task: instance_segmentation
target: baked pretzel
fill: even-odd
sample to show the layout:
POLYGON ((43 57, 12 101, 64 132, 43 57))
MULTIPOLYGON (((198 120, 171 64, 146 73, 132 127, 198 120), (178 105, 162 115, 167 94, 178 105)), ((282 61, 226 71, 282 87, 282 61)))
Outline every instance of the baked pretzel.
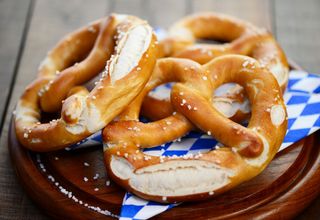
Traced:
MULTIPOLYGON (((92 91, 88 94, 82 90, 71 91, 72 95, 66 99, 62 106, 61 115, 61 119, 53 120, 49 123, 41 123, 40 119, 41 109, 39 105, 40 98, 39 92, 52 79, 51 74, 51 70, 46 73, 41 73, 36 80, 27 87, 17 104, 16 108, 15 121, 16 134, 22 145, 29 149, 36 151, 49 151, 56 150, 77 142, 103 128, 121 112, 139 93, 147 82, 149 78, 155 63, 157 51, 157 42, 150 26, 145 22, 135 17, 120 15, 112 15, 109 19, 114 20, 116 24, 110 32, 109 38, 113 38, 117 39, 114 53, 111 57, 106 66, 101 78, 92 91)), ((106 43, 109 47, 104 51, 112 51, 113 43, 106 43)), ((46 62, 46 68, 49 69, 50 65, 46 62)))
MULTIPOLYGON (((226 82, 235 82, 244 87, 252 104, 252 116, 247 128, 233 122, 225 117, 212 106, 210 100, 211 96, 207 94, 207 90, 199 90, 199 85, 210 80, 197 81, 193 79, 173 85, 171 93, 171 100, 174 107, 196 125, 213 136, 226 146, 202 154, 192 155, 185 155, 181 157, 159 157, 146 155, 140 151, 140 147, 130 141, 125 137, 121 138, 115 132, 123 132, 123 129, 117 129, 107 126, 103 134, 106 142, 105 151, 105 157, 108 174, 121 186, 143 198, 161 202, 176 202, 208 198, 226 191, 259 174, 270 162, 276 153, 283 140, 287 128, 286 110, 283 100, 281 90, 276 80, 271 73, 264 68, 255 60, 249 57, 238 55, 227 55, 216 58, 208 63, 204 67, 215 88, 226 82), (243 63, 250 63, 244 67, 243 63)), ((131 137, 140 141, 149 141, 139 139, 142 131, 136 129, 136 133, 131 137)), ((161 127, 166 123, 162 123, 158 130, 157 136, 148 136, 144 138, 156 138, 162 135, 161 127)), ((176 74, 181 74, 178 70, 176 74)), ((125 123, 121 126, 125 127, 125 123)))
MULTIPOLYGON (((282 50, 271 34, 266 31, 251 24, 235 18, 221 14, 211 13, 200 13, 185 17, 180 20, 171 26, 168 33, 168 37, 160 41, 161 56, 171 56, 191 59, 203 64, 208 62, 215 57, 227 54, 240 54, 250 56, 256 59, 276 77, 283 93, 285 89, 288 81, 288 65, 286 57, 282 50), (213 44, 195 43, 200 39, 209 39, 227 42, 221 45, 213 44)), ((231 117, 233 120, 240 121, 247 117, 249 112, 250 107, 247 102, 243 104, 244 99, 238 100, 239 95, 243 96, 242 89, 236 86, 226 95, 226 92, 219 95, 215 95, 213 102, 218 109, 228 117, 231 117)), ((143 114, 152 119, 164 117, 164 113, 172 111, 169 100, 159 100, 158 98, 149 96, 144 102, 143 107, 143 114), (150 108, 155 105, 163 108, 150 108)))

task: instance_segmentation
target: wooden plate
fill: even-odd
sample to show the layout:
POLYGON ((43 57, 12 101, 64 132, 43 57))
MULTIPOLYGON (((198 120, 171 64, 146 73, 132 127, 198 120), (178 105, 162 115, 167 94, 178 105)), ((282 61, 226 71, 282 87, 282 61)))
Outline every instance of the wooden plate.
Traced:
MULTIPOLYGON (((109 212, 115 215, 119 214, 124 194, 123 190, 109 180, 105 172, 102 147, 96 147, 69 152, 65 150, 51 153, 36 153, 26 150, 18 143, 12 121, 9 133, 9 150, 15 170, 23 186, 32 199, 50 216, 56 219, 107 219, 112 217, 109 212)), ((315 133, 279 153, 266 170, 254 179, 239 186, 233 190, 214 199, 206 201, 193 203, 185 203, 155 217, 155 219, 206 219, 210 218, 225 219, 230 218, 245 219, 257 217, 261 219, 272 219, 281 217, 283 219, 292 218, 305 208, 320 193, 320 148, 319 140, 320 132, 315 133)))

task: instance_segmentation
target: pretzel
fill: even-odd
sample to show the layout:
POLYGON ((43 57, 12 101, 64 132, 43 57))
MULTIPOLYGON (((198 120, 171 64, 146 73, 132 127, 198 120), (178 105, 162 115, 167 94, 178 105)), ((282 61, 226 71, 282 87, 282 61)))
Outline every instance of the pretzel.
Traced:
MULTIPOLYGON (((147 82, 149 78, 156 60, 156 38, 152 31, 152 29, 146 22, 134 17, 122 15, 112 15, 109 19, 114 20, 117 25, 113 26, 109 38, 117 40, 114 54, 108 62, 104 72, 101 78, 93 90, 88 94, 82 90, 77 90, 71 91, 71 96, 66 99, 62 106, 61 114, 61 118, 53 120, 49 123, 41 123, 41 109, 39 105, 40 97, 38 92, 52 80, 51 71, 46 74, 41 72, 36 80, 27 87, 17 104, 15 115, 15 127, 17 136, 22 145, 29 149, 36 151, 48 151, 57 150, 69 145, 77 142, 103 128, 121 112, 139 93, 147 82)), ((109 43, 106 51, 112 51, 113 44, 109 43)), ((47 61, 45 66, 50 67, 47 61)))
MULTIPOLYGON (((238 55, 226 55, 214 59, 203 67, 211 80, 214 89, 226 82, 235 82, 244 87, 252 104, 252 115, 248 127, 246 128, 226 118, 213 107, 210 101, 211 97, 206 90, 197 89, 202 85, 210 80, 198 80, 192 79, 174 84, 171 93, 171 101, 174 107, 196 125, 213 136, 226 146, 202 154, 188 155, 181 157, 160 157, 144 155, 134 141, 130 142, 126 137, 121 138, 116 132, 124 132, 126 125, 135 125, 139 122, 123 122, 120 129, 116 130, 115 125, 108 125, 103 132, 103 136, 105 143, 105 158, 108 174, 121 186, 143 198, 165 203, 204 199, 222 193, 259 174, 270 162, 276 153, 283 140, 287 128, 286 110, 283 100, 281 90, 276 80, 271 73, 264 68, 255 60, 249 57, 238 55), (244 68, 242 65, 249 62, 244 68)), ((145 147, 142 142, 150 140, 141 139, 143 131, 155 132, 156 128, 152 130, 136 130, 135 135, 132 135, 132 139, 140 141, 141 147, 145 147)), ((156 138, 163 135, 158 126, 157 137, 148 136, 144 138, 156 138)), ((182 74, 181 70, 176 72, 178 75, 182 74)))
MULTIPOLYGON (((161 56, 171 56, 191 59, 203 64, 208 62, 215 57, 227 54, 240 54, 250 56, 258 60, 262 66, 266 67, 276 77, 283 93, 285 89, 288 81, 288 65, 285 54, 269 32, 251 24, 232 17, 221 14, 211 13, 202 13, 196 14, 183 18, 171 26, 167 37, 160 42, 161 56), (221 45, 213 44, 195 43, 200 39, 209 39, 227 42, 221 45)), ((237 90, 227 95, 223 93, 213 99, 215 105, 222 113, 236 121, 241 121, 248 117, 250 106, 237 98, 238 95, 243 95, 240 88, 236 87, 237 90)), ((143 114, 152 119, 164 117, 164 113, 171 113, 172 109, 169 100, 159 100, 158 98, 148 96, 144 102, 143 107, 143 114), (163 108, 155 108, 151 111, 151 107, 157 105, 163 108)))

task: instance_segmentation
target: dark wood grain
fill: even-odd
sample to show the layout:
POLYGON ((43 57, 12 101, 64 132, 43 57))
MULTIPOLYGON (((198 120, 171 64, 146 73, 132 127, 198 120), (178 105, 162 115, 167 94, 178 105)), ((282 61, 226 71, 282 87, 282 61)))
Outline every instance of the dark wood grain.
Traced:
MULTIPOLYGON (((12 126, 9 137, 9 144, 10 154, 17 174, 29 196, 50 216, 56 219, 108 219, 112 217, 87 208, 92 207, 101 210, 107 210, 116 215, 119 214, 124 193, 122 189, 112 182, 107 187, 106 182, 111 180, 104 173, 103 151, 101 145, 94 148, 77 150, 72 152, 63 150, 58 152, 37 154, 29 151, 22 147, 18 142, 15 135, 14 127, 12 126), (63 187, 65 194, 61 191, 58 187, 63 187), (73 195, 77 199, 72 199, 73 195)), ((185 203, 155 217, 155 219, 228 219, 232 218, 243 219, 274 219, 280 216, 284 219, 289 219, 295 216, 313 200, 320 192, 318 185, 320 178, 320 154, 319 131, 317 133, 297 143, 279 154, 260 175, 230 191, 213 199, 201 202, 185 203)))
POLYGON ((176 1, 168 0, 162 0, 161 3, 159 1, 155 0, 150 0, 152 1, 145 1, 147 8, 147 10, 143 13, 145 13, 148 19, 148 20, 153 27, 158 27, 167 28, 174 22, 178 20, 178 19, 191 13, 192 9, 192 5, 191 2, 193 1, 183 0, 174 0, 176 1))
MULTIPOLYGON (((316 0, 298 1, 300 0, 283 0, 279 1, 273 0, 274 16, 274 22, 276 30, 276 36, 278 40, 288 56, 297 61, 305 70, 318 74, 320 73, 320 40, 320 15, 319 11, 320 7, 320 1, 316 0)), ((300 220, 319 219, 320 210, 320 198, 317 198, 310 206, 296 218, 300 220)))
POLYGON ((14 171, 12 169, 7 147, 8 128, 10 117, 16 101, 27 84, 31 82, 36 75, 36 71, 39 64, 46 54, 49 49, 61 38, 67 33, 96 19, 103 16, 109 6, 107 2, 103 0, 95 0, 91 1, 81 0, 56 1, 44 0, 40 0, 35 2, 34 10, 29 30, 27 36, 20 64, 18 70, 8 109, 1 139, 0 152, 1 157, 0 164, 0 185, 0 189, 1 201, 0 199, 1 218, 6 219, 42 219, 46 218, 30 200, 22 190, 16 179, 14 171))
POLYGON ((125 0, 110 0, 110 12, 121 13, 125 14, 129 14, 139 16, 144 19, 146 19, 146 15, 145 11, 146 11, 145 1, 143 0, 133 0, 129 1, 125 0))
POLYGON ((300 64, 305 70, 319 74, 320 66, 320 40, 320 0, 309 0, 305 1, 295 0, 284 0, 278 1, 274 0, 274 15, 277 38, 281 45, 284 49, 288 57, 290 57, 300 64))
POLYGON ((243 1, 233 0, 222 1, 218 0, 202 0, 200 1, 192 1, 193 7, 192 5, 193 12, 204 11, 212 11, 219 12, 231 15, 249 21, 258 26, 264 27, 271 31, 273 30, 270 10, 272 10, 270 1, 260 0, 247 0, 243 1))
POLYGON ((9 101, 12 84, 18 68, 21 55, 21 52, 23 48, 25 35, 28 29, 28 21, 32 13, 32 7, 31 0, 22 1, 16 0, 2 0, 0 3, 0 68, 0 104, 0 135, 5 115, 6 106, 9 101))

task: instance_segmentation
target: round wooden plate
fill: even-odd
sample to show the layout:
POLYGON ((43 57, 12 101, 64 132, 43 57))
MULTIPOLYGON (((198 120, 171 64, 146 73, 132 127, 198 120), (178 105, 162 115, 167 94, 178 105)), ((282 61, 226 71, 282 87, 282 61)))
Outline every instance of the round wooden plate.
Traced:
MULTIPOLYGON (((16 138, 13 122, 9 134, 9 151, 17 174, 23 186, 32 199, 50 216, 56 219, 106 219, 114 217, 119 214, 123 197, 125 192, 109 180, 105 172, 102 147, 96 147, 78 150, 70 152, 65 150, 49 153, 35 153, 27 150, 20 145, 16 138)), ((229 218, 246 219, 256 218, 263 219, 289 219, 296 215, 306 207, 320 192, 320 145, 319 141, 320 131, 280 152, 263 173, 251 180, 239 186, 233 190, 214 199, 201 202, 185 203, 153 218, 156 219, 225 219, 229 218)))

